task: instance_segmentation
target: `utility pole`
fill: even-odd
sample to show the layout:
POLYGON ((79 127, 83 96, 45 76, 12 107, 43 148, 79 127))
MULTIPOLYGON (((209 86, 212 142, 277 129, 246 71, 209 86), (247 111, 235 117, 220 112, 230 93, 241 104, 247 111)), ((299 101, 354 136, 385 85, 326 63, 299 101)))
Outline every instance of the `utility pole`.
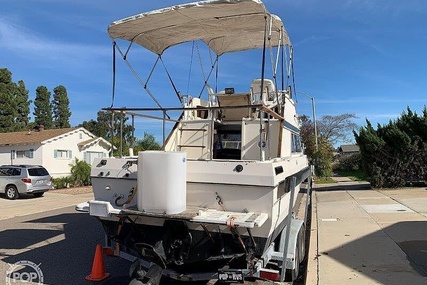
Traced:
POLYGON ((302 94, 311 100, 312 105, 312 109, 314 125, 314 130, 315 142, 315 146, 316 152, 318 149, 318 142, 317 125, 316 117, 315 104, 315 98, 306 93, 301 91, 297 91, 297 93, 301 93, 302 94))

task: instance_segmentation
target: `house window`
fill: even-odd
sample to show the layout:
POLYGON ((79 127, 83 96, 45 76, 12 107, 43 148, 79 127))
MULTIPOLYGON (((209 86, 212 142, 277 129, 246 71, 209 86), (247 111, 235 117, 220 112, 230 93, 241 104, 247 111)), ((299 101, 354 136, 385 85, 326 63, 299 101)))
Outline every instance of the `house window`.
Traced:
POLYGON ((11 154, 11 158, 13 159, 20 158, 33 158, 34 154, 34 150, 32 149, 28 149, 30 150, 12 150, 11 154))
POLYGON ((16 152, 16 158, 28 158, 30 157, 30 153, 29 150, 19 150, 17 151, 16 152))
POLYGON ((65 150, 57 149, 55 150, 54 151, 54 158, 57 158, 68 159, 72 158, 72 154, 71 150, 65 150))
POLYGON ((84 161, 90 164, 92 164, 94 159, 97 158, 101 158, 106 156, 107 155, 103 152, 98 152, 88 151, 84 153, 84 161))

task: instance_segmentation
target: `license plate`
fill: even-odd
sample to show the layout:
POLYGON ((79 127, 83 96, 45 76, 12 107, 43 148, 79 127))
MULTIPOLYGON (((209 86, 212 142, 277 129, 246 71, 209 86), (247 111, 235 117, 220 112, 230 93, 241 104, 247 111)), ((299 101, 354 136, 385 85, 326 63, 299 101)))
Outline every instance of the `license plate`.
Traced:
POLYGON ((36 183, 38 185, 45 184, 46 182, 46 180, 37 180, 36 183))
POLYGON ((235 282, 244 283, 244 281, 243 272, 240 270, 218 270, 218 281, 223 282, 235 282))
POLYGON ((89 203, 89 212, 91 216, 106 217, 110 216, 109 215, 108 206, 105 202, 103 203, 96 203, 96 201, 93 203, 89 203))

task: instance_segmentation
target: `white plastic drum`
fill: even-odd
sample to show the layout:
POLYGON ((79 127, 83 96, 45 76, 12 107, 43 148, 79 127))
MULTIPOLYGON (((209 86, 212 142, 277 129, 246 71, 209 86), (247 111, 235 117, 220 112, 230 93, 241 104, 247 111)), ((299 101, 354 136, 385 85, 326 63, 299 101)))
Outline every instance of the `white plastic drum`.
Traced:
POLYGON ((186 152, 149 151, 138 152, 138 173, 137 177, 138 183, 138 199, 137 204, 140 211, 155 213, 176 214, 180 213, 186 210, 186 152))

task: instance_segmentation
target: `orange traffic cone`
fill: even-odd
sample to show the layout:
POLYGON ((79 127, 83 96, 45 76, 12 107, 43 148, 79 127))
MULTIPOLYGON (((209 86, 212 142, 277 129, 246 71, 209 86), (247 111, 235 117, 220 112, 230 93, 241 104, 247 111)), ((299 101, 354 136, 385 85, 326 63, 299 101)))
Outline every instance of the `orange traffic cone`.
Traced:
POLYGON ((85 277, 86 280, 91 281, 101 281, 109 277, 110 275, 111 274, 105 272, 104 265, 102 249, 102 246, 98 244, 96 248, 94 259, 92 267, 91 274, 85 277))

